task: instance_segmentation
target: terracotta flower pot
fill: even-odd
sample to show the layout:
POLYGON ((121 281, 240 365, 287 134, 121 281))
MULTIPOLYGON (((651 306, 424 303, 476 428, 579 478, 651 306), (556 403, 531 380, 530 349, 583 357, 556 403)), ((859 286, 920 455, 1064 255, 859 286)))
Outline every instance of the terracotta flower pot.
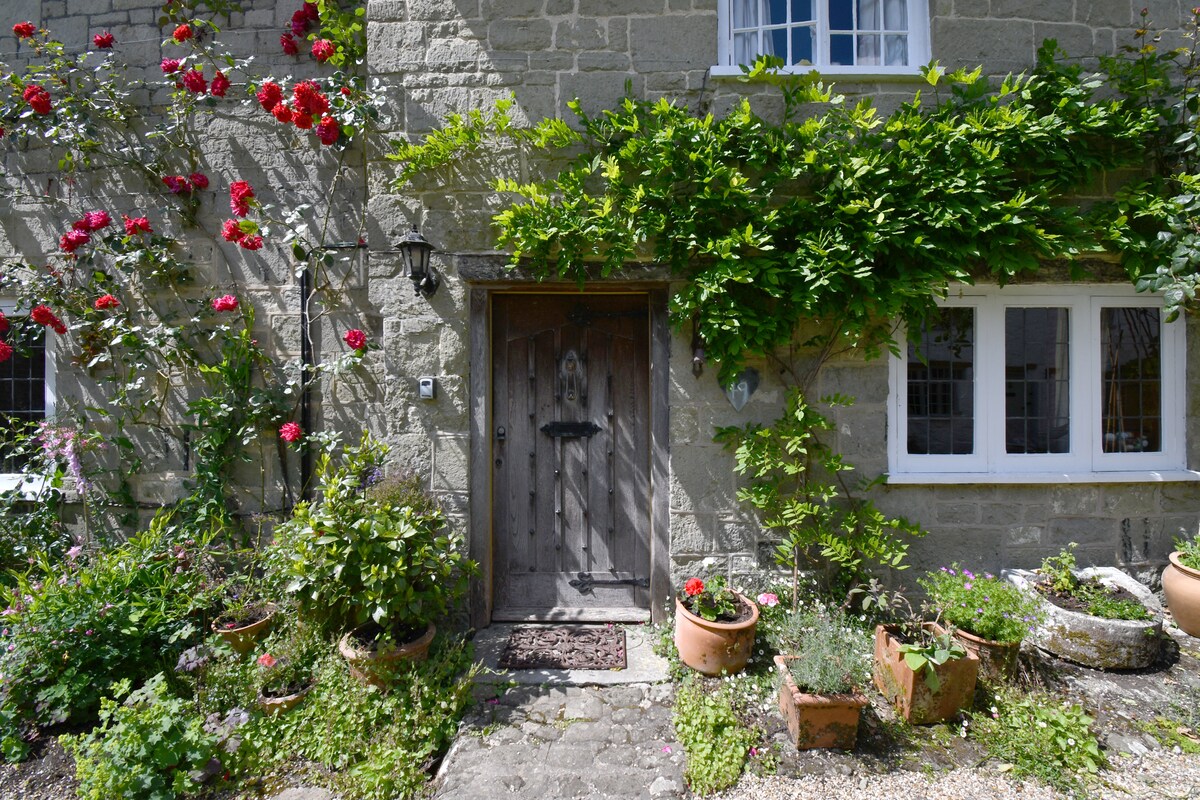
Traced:
MULTIPOLYGON (((908 666, 899 647, 901 643, 896 637, 899 627, 892 625, 880 625, 876 627, 873 676, 876 686, 903 717, 911 724, 927 724, 949 719, 961 709, 972 704, 980 660, 969 649, 964 657, 934 667, 940 685, 937 693, 931 690, 923 674, 918 675, 908 666)), ((931 622, 923 624, 925 628, 938 636, 945 633, 941 626, 931 622)))
POLYGON ((759 611, 753 602, 741 594, 736 594, 740 602, 751 609, 751 616, 746 620, 731 623, 711 622, 690 612, 677 596, 674 640, 681 659, 686 665, 703 674, 712 676, 739 672, 744 668, 750 657, 755 637, 759 611))
POLYGON ((990 682, 1011 682, 1016 678, 1020 646, 1020 642, 1003 642, 985 639, 956 627, 953 634, 958 641, 979 659, 979 675, 990 682))
POLYGON ((1169 556, 1170 563, 1163 572, 1162 583, 1168 607, 1178 627, 1191 636, 1200 638, 1200 571, 1183 565, 1179 560, 1179 551, 1174 551, 1169 556))
POLYGON ((315 686, 315 681, 296 693, 278 697, 271 697, 260 694, 257 699, 259 707, 269 716, 273 716, 288 711, 299 703, 315 686))
POLYGON ((855 747, 861 710, 869 701, 861 693, 819 695, 803 692, 797 687, 787 663, 799 657, 776 655, 774 661, 782 676, 779 698, 780 711, 786 721, 791 740, 797 749, 832 748, 850 750, 855 747))
POLYGON ((414 641, 400 644, 381 645, 376 650, 358 647, 355 635, 369 626, 361 626, 343 636, 339 643, 339 652, 346 661, 353 677, 364 685, 371 685, 384 689, 389 686, 396 666, 403 661, 423 661, 427 659, 429 648, 436 632, 436 626, 431 622, 424 633, 414 641))
POLYGON ((273 619, 278 610, 277 606, 273 603, 268 603, 263 608, 264 616, 250 624, 231 627, 219 616, 211 625, 212 630, 216 633, 236 652, 243 655, 254 649, 256 642, 265 636, 269 631, 273 623, 273 619))

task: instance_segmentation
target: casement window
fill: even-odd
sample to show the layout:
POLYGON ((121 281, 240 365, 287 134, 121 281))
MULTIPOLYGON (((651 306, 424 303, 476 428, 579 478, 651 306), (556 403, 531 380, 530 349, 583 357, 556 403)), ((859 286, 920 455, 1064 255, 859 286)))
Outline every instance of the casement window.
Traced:
POLYGON ((970 287, 952 295, 910 340, 901 356, 892 358, 889 412, 889 482, 989 482, 1190 479, 1200 476, 1185 470, 1184 391, 1185 371, 1183 322, 1164 323, 1161 297, 1139 294, 1124 286, 1045 286, 1004 288, 970 287))
MULTIPOLYGON (((13 453, 12 449, 6 446, 11 430, 26 428, 28 424, 39 422, 52 416, 54 407, 53 338, 43 331, 32 341, 28 341, 7 360, 0 364, 0 490, 6 490, 29 484, 30 476, 26 474, 27 460, 13 453)), ((12 302, 0 298, 0 308, 12 323, 17 318, 12 302)), ((11 344, 16 325, 0 335, 11 344)))
POLYGON ((718 63, 712 74, 740 74, 740 65, 750 66, 761 54, 781 57, 789 71, 801 72, 816 69, 823 73, 841 73, 870 75, 917 74, 919 67, 930 61, 929 30, 930 25, 927 0, 720 0, 718 19, 719 30, 718 63))

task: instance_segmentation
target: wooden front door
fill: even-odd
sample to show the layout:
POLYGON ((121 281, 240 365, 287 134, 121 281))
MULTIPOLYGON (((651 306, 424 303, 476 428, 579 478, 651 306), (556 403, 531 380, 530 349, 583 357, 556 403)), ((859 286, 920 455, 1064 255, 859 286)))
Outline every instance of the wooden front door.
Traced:
POLYGON ((650 604, 650 442, 649 297, 645 294, 497 294, 493 296, 492 376, 493 538, 493 620, 570 619, 584 621, 648 620, 650 604))

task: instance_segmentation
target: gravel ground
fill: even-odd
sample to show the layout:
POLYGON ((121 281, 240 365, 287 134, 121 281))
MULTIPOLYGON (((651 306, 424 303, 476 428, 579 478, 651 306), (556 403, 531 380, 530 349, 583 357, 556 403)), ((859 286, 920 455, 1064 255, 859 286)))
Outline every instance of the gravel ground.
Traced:
MULTIPOLYGON (((732 789, 714 796, 714 800, 875 800, 882 798, 901 800, 1058 800, 1071 797, 1034 783, 1012 780, 993 768, 958 768, 934 775, 903 770, 882 774, 863 775, 831 773, 797 778, 746 776, 732 789)), ((1126 756, 1112 759, 1112 768, 1102 774, 1102 780, 1091 787, 1085 797, 1109 800, 1178 800, 1200 798, 1200 756, 1159 751, 1140 756, 1126 756)))

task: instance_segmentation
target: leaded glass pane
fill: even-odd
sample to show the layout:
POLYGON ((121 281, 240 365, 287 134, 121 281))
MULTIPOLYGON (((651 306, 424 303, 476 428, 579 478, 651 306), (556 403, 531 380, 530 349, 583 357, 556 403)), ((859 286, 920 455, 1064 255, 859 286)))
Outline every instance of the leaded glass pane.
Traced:
POLYGON ((879 6, 880 0, 858 0, 857 5, 858 16, 857 21, 857 30, 880 30, 880 11, 879 6))
POLYGON ((733 8, 733 28, 738 29, 756 27, 758 24, 758 8, 760 0, 732 0, 733 8))
POLYGON ((846 34, 830 35, 830 63, 837 65, 854 65, 854 36, 846 34))
POLYGON ((879 64, 879 57, 880 37, 876 35, 861 35, 857 37, 857 58, 856 63, 862 65, 875 65, 879 64))
POLYGON ((884 25, 887 30, 896 31, 908 31, 907 10, 907 0, 882 0, 884 9, 884 25))
POLYGON ((884 35, 884 63, 888 66, 906 66, 908 63, 908 51, 907 49, 908 37, 903 35, 884 35))
POLYGON ((753 64, 758 54, 758 48, 757 43, 758 37, 758 33, 739 33, 734 35, 734 60, 736 64, 749 65, 753 64))
POLYGON ((1006 453, 1066 453, 1070 451, 1070 415, 1069 310, 1065 308, 1008 308, 1005 312, 1005 373, 1006 453))
POLYGON ((766 17, 763 24, 772 25, 782 25, 788 23, 788 0, 765 0, 766 8, 766 17))
POLYGON ((941 308, 934 314, 908 347, 907 408, 907 449, 910 454, 969 454, 974 452, 974 373, 975 311, 970 308, 941 308))
POLYGON ((797 64, 804 63, 813 63, 813 27, 793 27, 792 32, 792 62, 797 64))
POLYGON ((765 54, 778 56, 787 61, 788 57, 788 28, 776 28, 764 32, 764 41, 767 45, 764 49, 765 54))
POLYGON ((1101 313, 1101 373, 1102 437, 1104 452, 1160 452, 1162 448, 1161 347, 1161 326, 1159 309, 1150 307, 1130 307, 1126 308, 1102 308, 1101 313))

